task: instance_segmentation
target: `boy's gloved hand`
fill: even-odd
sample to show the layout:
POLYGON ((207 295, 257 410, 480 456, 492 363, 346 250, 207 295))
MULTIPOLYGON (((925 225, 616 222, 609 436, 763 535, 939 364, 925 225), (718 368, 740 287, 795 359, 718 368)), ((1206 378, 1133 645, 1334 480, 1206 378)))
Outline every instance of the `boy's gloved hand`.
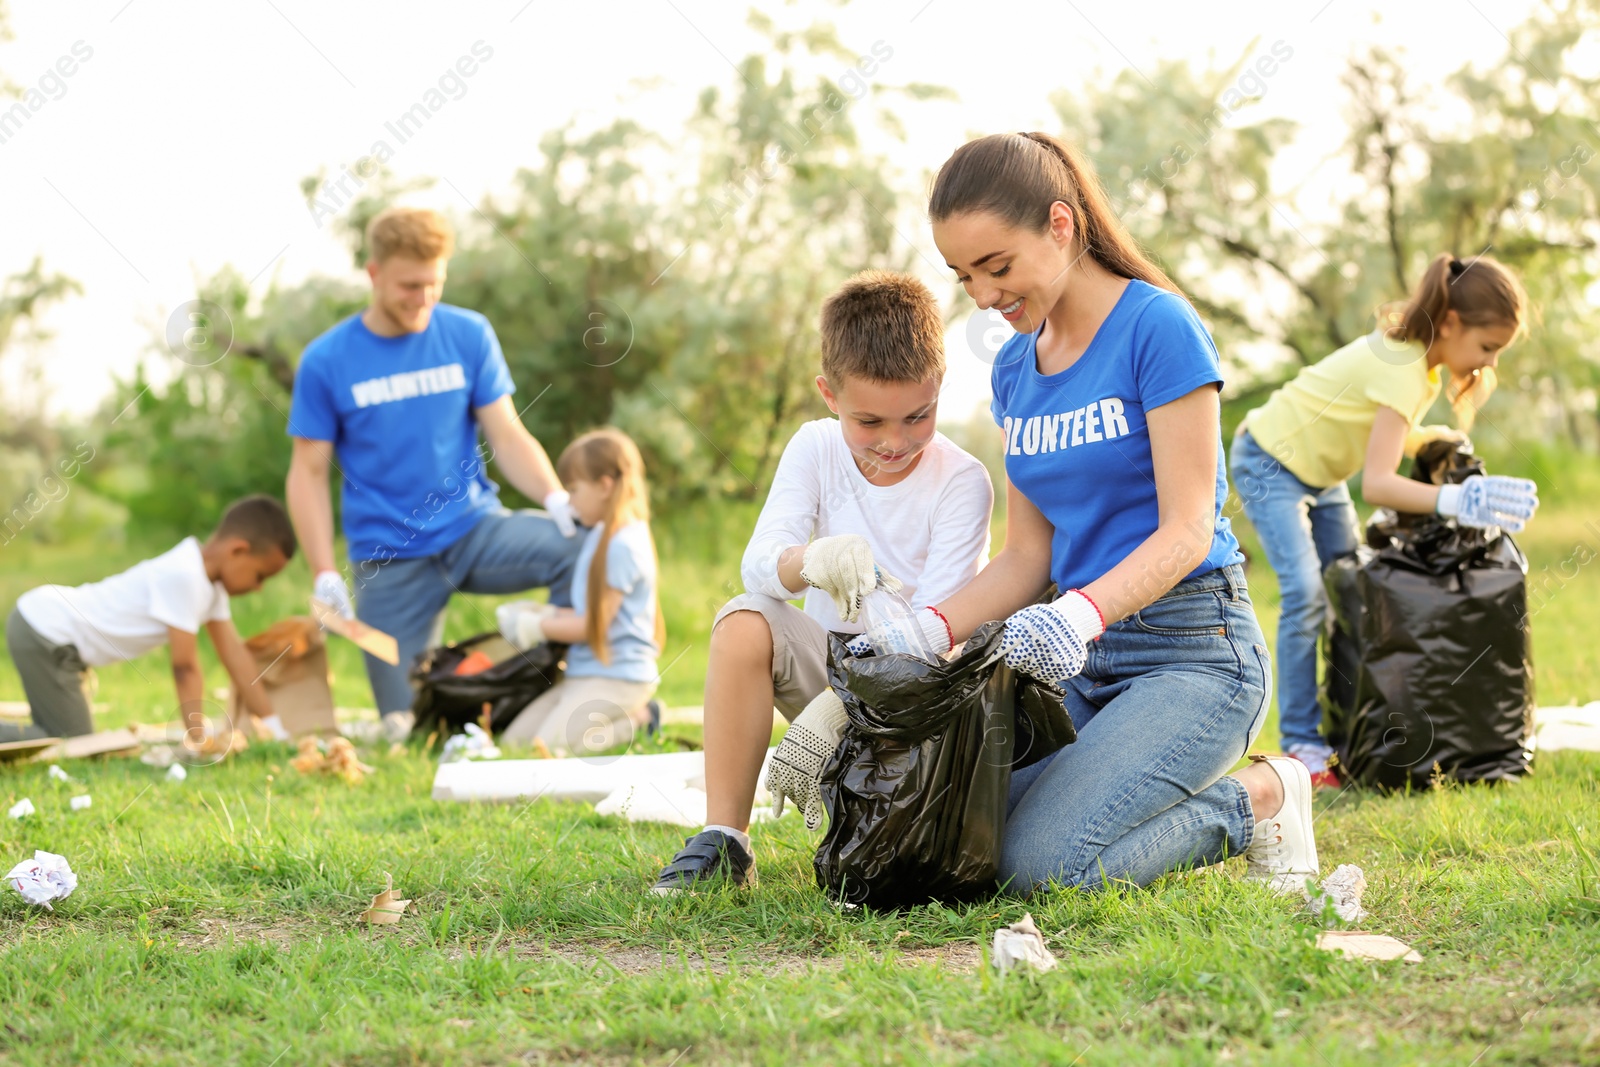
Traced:
POLYGON ((526 651, 545 641, 546 637, 542 625, 544 619, 555 612, 555 608, 547 604, 530 600, 523 600, 500 605, 496 609, 496 619, 501 635, 516 648, 526 651))
POLYGON ((831 688, 826 688, 792 722, 771 758, 765 786, 773 798, 774 817, 781 816, 786 798, 796 804, 802 812, 808 830, 815 830, 820 826, 824 813, 819 787, 822 770, 837 747, 848 720, 841 700, 831 688))
POLYGON ((560 533, 566 538, 574 537, 577 531, 575 511, 571 507, 569 493, 563 489, 557 489, 546 495, 542 501, 543 507, 556 524, 560 533))
POLYGON ((1009 618, 1002 633, 1001 651, 1006 663, 1017 671, 1039 680, 1059 684, 1080 673, 1086 662, 1088 643, 1104 632, 1102 615, 1092 600, 1080 591, 1074 589, 1052 603, 1026 607, 1009 618))
POLYGON ((881 584, 888 591, 897 592, 903 587, 900 581, 876 568, 870 544, 859 534, 844 534, 816 539, 807 546, 802 563, 801 578, 808 584, 829 594, 842 620, 849 622, 856 620, 863 597, 881 584))
POLYGON ((1473 475, 1461 483, 1441 485, 1435 511, 1442 516, 1453 517, 1461 525, 1480 528, 1498 526, 1510 533, 1521 532, 1536 510, 1539 503, 1536 483, 1528 479, 1494 475, 1473 475))
POLYGON ((865 633, 847 643, 847 650, 858 656, 874 651, 881 655, 897 653, 919 654, 924 646, 936 655, 942 656, 952 648, 950 627, 942 615, 932 607, 923 607, 911 613, 880 622, 865 633))
POLYGON ((341 575, 335 570, 323 570, 316 575, 314 581, 314 593, 317 598, 332 606, 346 619, 355 619, 355 613, 352 600, 346 584, 341 575))

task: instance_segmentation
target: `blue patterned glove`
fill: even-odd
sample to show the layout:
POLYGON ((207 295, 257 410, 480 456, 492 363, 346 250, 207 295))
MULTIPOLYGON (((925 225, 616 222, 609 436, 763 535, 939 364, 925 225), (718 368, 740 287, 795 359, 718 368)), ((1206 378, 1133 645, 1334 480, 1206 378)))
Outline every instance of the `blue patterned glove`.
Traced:
POLYGON ((1087 657, 1087 644, 1104 632, 1101 613, 1093 601, 1080 591, 1074 590, 1050 604, 1028 606, 1007 619, 1001 641, 1001 653, 1007 664, 1019 672, 1034 678, 1059 685, 1082 671, 1087 657))
POLYGON ((1526 479, 1495 475, 1475 475, 1456 485, 1445 485, 1440 487, 1436 508, 1437 514, 1455 518, 1460 525, 1481 528, 1497 526, 1510 533, 1520 533, 1539 505, 1536 482, 1526 479))

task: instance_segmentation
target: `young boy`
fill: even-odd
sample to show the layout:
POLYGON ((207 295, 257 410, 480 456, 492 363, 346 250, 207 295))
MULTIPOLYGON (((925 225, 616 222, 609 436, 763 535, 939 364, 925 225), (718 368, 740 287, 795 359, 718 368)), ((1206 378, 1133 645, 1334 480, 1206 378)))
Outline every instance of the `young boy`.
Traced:
POLYGON ((271 737, 288 738, 258 678, 259 670, 231 621, 228 597, 257 591, 266 579, 280 572, 297 549, 293 529, 282 505, 268 496, 252 496, 232 504, 204 544, 189 536, 168 552, 101 581, 74 587, 45 585, 22 594, 6 623, 6 644, 23 684, 34 722, 30 726, 0 725, 0 741, 76 736, 93 732, 89 699, 93 681, 91 668, 139 656, 168 643, 180 711, 187 729, 186 744, 197 745, 205 739, 204 682, 198 658, 197 632, 204 625, 221 660, 259 727, 271 737))
POLYGON ((671 895, 721 878, 743 886, 756 881, 748 828, 758 774, 769 743, 774 703, 792 725, 773 757, 769 786, 801 807, 813 828, 822 816, 817 781, 846 724, 842 705, 826 684, 827 632, 860 632, 860 599, 882 579, 915 607, 936 604, 970 582, 987 559, 993 490, 985 467, 935 430, 936 406, 944 369, 943 322, 934 298, 921 282, 902 274, 871 270, 854 276, 824 302, 821 314, 822 373, 815 381, 834 418, 802 425, 786 447, 741 566, 746 593, 725 604, 714 621, 704 704, 704 735, 708 823, 660 874, 652 892, 671 895), (804 612, 786 602, 804 594, 804 612))

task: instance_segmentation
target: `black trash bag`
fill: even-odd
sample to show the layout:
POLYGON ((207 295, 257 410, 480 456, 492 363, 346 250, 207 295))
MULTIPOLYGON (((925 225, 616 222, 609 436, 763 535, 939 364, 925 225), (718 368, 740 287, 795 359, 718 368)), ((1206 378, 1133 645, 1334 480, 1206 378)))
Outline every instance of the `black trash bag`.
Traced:
POLYGON ((995 655, 1004 623, 998 620, 979 627, 956 660, 936 666, 907 655, 852 657, 844 644, 852 635, 830 635, 829 681, 843 702, 850 724, 821 776, 820 791, 830 824, 813 860, 818 885, 834 900, 886 909, 938 902, 959 903, 994 894, 1011 772, 1018 759, 1031 763, 1077 738, 1059 696, 1029 679, 1021 679, 995 655))
MULTIPOLYGON (((1526 592, 1527 559, 1510 536, 1499 530, 1465 527, 1436 515, 1397 515, 1375 519, 1366 530, 1371 559, 1334 562, 1324 575, 1338 630, 1353 641, 1359 663, 1348 713, 1331 720, 1328 735, 1347 777, 1365 786, 1429 789, 1436 769, 1447 777, 1463 782, 1512 779, 1528 773, 1532 757, 1533 676, 1526 592)), ((1484 469, 1467 444, 1438 440, 1420 450, 1411 477, 1435 484, 1457 483, 1484 469)), ((1325 678, 1323 705, 1339 707, 1340 694, 1325 678)))
POLYGON ((1361 545, 1356 552, 1334 559, 1324 571, 1323 578, 1328 608, 1327 619, 1320 636, 1322 650, 1323 676, 1319 691, 1323 733, 1332 748, 1341 749, 1347 740, 1357 705, 1357 686, 1362 658, 1361 623, 1364 613, 1359 586, 1359 574, 1372 561, 1374 554, 1370 548, 1361 545))
POLYGON ((453 673, 466 657, 486 645, 504 652, 507 644, 498 632, 488 632, 418 654, 408 674, 415 688, 413 738, 426 738, 437 732, 442 738, 463 730, 468 723, 481 723, 485 703, 489 705, 491 734, 500 734, 530 702, 550 689, 563 676, 566 645, 545 642, 525 651, 512 651, 481 672, 461 676, 453 673))

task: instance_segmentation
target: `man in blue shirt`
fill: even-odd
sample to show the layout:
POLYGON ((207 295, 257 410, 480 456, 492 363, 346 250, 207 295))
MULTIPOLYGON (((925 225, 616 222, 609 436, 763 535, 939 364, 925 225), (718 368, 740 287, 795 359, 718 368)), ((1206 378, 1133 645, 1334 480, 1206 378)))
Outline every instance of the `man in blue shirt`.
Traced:
POLYGON ((407 672, 414 655, 441 641, 445 608, 452 592, 509 593, 549 586, 552 604, 569 604, 571 572, 581 544, 567 495, 542 446, 526 431, 511 400, 514 387, 496 336, 484 315, 439 302, 454 241, 446 220, 428 209, 393 208, 372 219, 367 232, 372 299, 367 310, 336 325, 308 345, 298 367, 287 430, 294 443, 285 495, 296 532, 312 568, 317 596, 398 639, 400 665, 388 665, 367 654, 365 664, 387 735, 398 738, 409 731, 412 698, 407 672), (335 566, 329 468, 340 475, 343 524, 350 557, 350 585, 335 566), (545 511, 508 511, 484 468, 491 458, 515 488, 544 505, 545 511))

